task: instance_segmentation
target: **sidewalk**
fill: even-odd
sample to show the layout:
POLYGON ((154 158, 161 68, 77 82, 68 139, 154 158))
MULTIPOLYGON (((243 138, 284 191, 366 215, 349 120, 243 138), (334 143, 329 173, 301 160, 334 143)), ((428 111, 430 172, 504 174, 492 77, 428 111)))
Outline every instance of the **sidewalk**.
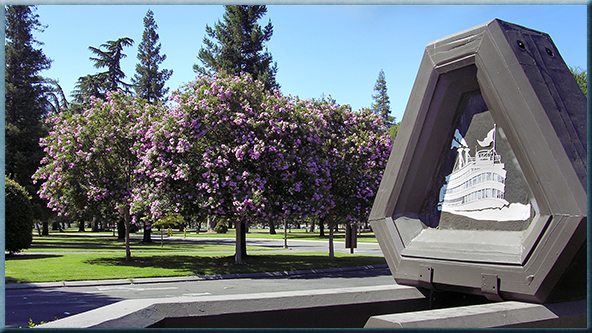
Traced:
POLYGON ((329 273, 352 271, 364 271, 378 269, 383 269, 389 267, 385 264, 381 265, 373 265, 357 267, 333 268, 329 269, 309 270, 274 272, 231 274, 225 275, 189 276, 165 277, 143 278, 120 279, 102 280, 76 281, 49 282, 37 283, 5 284, 5 290, 24 289, 56 288, 67 287, 81 287, 98 286, 143 284, 154 283, 187 282, 193 281, 208 280, 236 279, 247 278, 257 278, 266 277, 273 278, 302 275, 329 273))

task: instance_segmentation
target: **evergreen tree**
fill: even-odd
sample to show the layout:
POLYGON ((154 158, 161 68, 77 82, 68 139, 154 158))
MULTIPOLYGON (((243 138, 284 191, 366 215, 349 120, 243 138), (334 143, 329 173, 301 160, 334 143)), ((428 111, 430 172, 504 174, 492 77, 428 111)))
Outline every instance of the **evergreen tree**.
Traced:
POLYGON ((582 70, 582 69, 578 67, 572 68, 574 67, 569 67, 570 72, 572 73, 584 95, 587 97, 587 70, 582 70))
POLYGON ((264 83, 266 89, 279 89, 280 85, 276 82, 277 64, 273 62, 271 54, 264 47, 264 43, 271 39, 273 32, 273 27, 271 21, 263 28, 256 23, 267 11, 266 6, 254 5, 245 5, 235 6, 225 5, 226 12, 223 17, 223 22, 218 21, 213 29, 206 24, 206 36, 203 41, 206 46, 201 48, 198 54, 198 59, 203 63, 204 67, 195 64, 193 68, 196 73, 208 75, 215 73, 224 72, 231 75, 238 75, 242 72, 248 73, 255 79, 264 83))
POLYGON ((123 47, 133 45, 134 40, 128 37, 124 37, 114 41, 109 41, 103 44, 98 48, 89 45, 89 50, 97 56, 88 58, 94 62, 94 67, 99 69, 102 68, 107 68, 107 70, 93 75, 88 75, 80 77, 75 87, 74 95, 76 102, 83 104, 92 96, 102 99, 105 99, 108 92, 121 89, 126 92, 130 92, 132 85, 122 81, 127 75, 121 70, 120 61, 128 55, 123 53, 123 47))
POLYGON ((161 44, 159 42, 159 36, 156 30, 158 27, 152 11, 149 9, 144 19, 144 30, 141 44, 139 44, 137 57, 140 63, 136 65, 136 73, 132 80, 137 96, 146 99, 149 103, 153 103, 157 101, 165 102, 165 95, 169 89, 164 87, 165 83, 172 75, 174 71, 165 69, 159 71, 159 65, 166 59, 166 55, 160 55, 161 44))
POLYGON ((43 120, 48 112, 48 105, 44 95, 48 92, 45 79, 39 75, 41 71, 49 69, 51 61, 38 46, 44 45, 33 37, 33 31, 43 32, 44 28, 39 22, 35 6, 14 5, 5 7, 5 173, 27 189, 32 198, 33 207, 36 217, 40 218, 44 205, 40 200, 37 194, 38 187, 32 183, 31 177, 38 167, 41 159, 44 155, 43 149, 39 146, 39 139, 47 134, 43 120))
POLYGON ((58 80, 47 78, 45 80, 46 85, 46 90, 44 94, 44 99, 46 107, 51 113, 55 113, 59 112, 63 108, 68 108, 69 104, 66 98, 63 90, 58 80))
POLYGON ((377 80, 374 87, 376 94, 372 95, 374 101, 371 106, 371 110, 376 114, 381 115, 384 121, 385 126, 389 127, 395 122, 395 118, 390 116, 390 101, 387 92, 386 81, 384 71, 381 69, 377 80))

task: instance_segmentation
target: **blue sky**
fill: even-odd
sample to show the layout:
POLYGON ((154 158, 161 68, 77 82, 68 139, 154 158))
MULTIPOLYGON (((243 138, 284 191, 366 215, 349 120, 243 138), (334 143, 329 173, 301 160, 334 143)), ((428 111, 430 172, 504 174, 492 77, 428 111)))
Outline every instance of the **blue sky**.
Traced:
MULTIPOLYGON (((271 19, 275 32, 267 46, 278 66, 277 80, 283 93, 306 98, 319 98, 321 94, 330 95, 340 104, 349 104, 356 110, 371 105, 374 85, 381 69, 385 72, 392 113, 400 122, 403 115, 425 47, 431 42, 496 18, 550 34, 568 66, 587 68, 587 22, 585 5, 446 5, 442 6, 396 5, 268 5, 268 13, 259 23, 264 26, 271 19)), ((212 26, 223 16, 224 8, 220 5, 114 5, 40 5, 37 12, 41 23, 48 26, 44 32, 35 35, 43 44, 44 53, 53 60, 51 69, 41 74, 58 80, 68 96, 79 77, 97 72, 90 60, 89 46, 97 47, 107 41, 127 36, 135 40, 134 46, 124 49, 128 57, 121 62, 129 83, 135 71, 137 49, 143 30, 143 18, 149 8, 154 12, 163 53, 167 56, 162 68, 173 69, 174 73, 167 85, 173 90, 196 78, 192 68, 204 37, 206 24, 212 26)))

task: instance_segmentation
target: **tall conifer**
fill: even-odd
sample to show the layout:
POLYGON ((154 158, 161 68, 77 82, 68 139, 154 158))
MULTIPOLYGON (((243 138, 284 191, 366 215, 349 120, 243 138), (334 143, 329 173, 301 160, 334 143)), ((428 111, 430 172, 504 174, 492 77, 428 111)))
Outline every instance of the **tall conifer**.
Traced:
POLYGON ((136 73, 132 79, 132 82, 137 95, 142 98, 146 99, 149 103, 153 103, 157 101, 164 102, 166 94, 170 88, 164 88, 165 83, 172 75, 174 71, 166 69, 159 70, 159 65, 166 59, 166 55, 160 55, 161 44, 159 42, 159 36, 156 31, 158 27, 152 11, 149 9, 144 18, 144 29, 142 41, 139 45, 137 58, 139 62, 136 66, 136 73))
POLYGON ((377 80, 374 87, 376 94, 372 95, 374 102, 372 103, 371 110, 376 114, 381 115, 384 121, 385 126, 389 127, 395 122, 395 118, 390 116, 390 101, 387 92, 386 81, 384 71, 381 69, 377 80))
POLYGON ((89 50, 97 56, 88 58, 93 61, 95 68, 107 68, 107 70, 96 74, 80 77, 77 83, 73 94, 77 102, 83 104, 87 102, 91 96, 93 96, 101 99, 105 99, 107 92, 114 91, 121 89, 128 93, 132 85, 122 81, 126 76, 121 68, 120 63, 123 58, 128 56, 122 52, 124 47, 133 45, 134 40, 128 37, 124 37, 114 41, 108 41, 97 48, 89 45, 89 50))
POLYGON ((47 134, 43 121, 48 112, 47 102, 44 96, 47 92, 46 81, 39 73, 50 68, 51 61, 38 46, 44 45, 33 37, 33 31, 43 31, 44 27, 39 22, 35 6, 14 5, 5 7, 5 173, 26 188, 33 198, 34 210, 37 216, 42 206, 37 195, 37 187, 31 182, 31 177, 38 167, 44 153, 39 144, 39 139, 47 134))
POLYGON ((271 39, 273 32, 273 27, 271 21, 263 28, 256 22, 267 13, 267 8, 263 5, 226 5, 226 11, 223 17, 223 22, 218 21, 213 29, 206 24, 206 36, 203 41, 206 46, 201 48, 198 54, 198 58, 205 66, 194 65, 194 72, 209 75, 222 72, 233 75, 238 75, 242 72, 251 74, 253 78, 264 83, 267 89, 279 89, 280 85, 276 82, 277 64, 272 61, 272 57, 263 44, 271 39))

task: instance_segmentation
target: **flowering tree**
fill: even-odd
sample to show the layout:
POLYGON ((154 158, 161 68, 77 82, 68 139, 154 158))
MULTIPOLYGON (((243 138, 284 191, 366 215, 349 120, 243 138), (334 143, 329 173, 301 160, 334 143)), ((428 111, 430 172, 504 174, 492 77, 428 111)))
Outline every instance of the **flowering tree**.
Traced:
MULTIPOLYGON (((317 123, 322 119, 308 110, 306 102, 282 95, 278 92, 265 90, 263 84, 246 75, 232 77, 215 75, 211 77, 203 76, 173 94, 174 108, 164 116, 161 123, 155 123, 149 135, 153 147, 146 156, 155 175, 162 178, 153 194, 191 214, 216 215, 236 222, 236 262, 240 264, 246 253, 246 222, 253 219, 270 223, 291 216, 304 216, 308 214, 318 214, 324 199, 313 194, 318 188, 328 190, 328 185, 325 180, 326 168, 318 167, 322 160, 315 152, 321 147, 317 123)), ((155 216, 162 213, 162 203, 153 202, 151 210, 155 216)))
POLYGON ((163 124, 154 124, 161 131, 155 136, 153 156, 161 161, 157 163, 158 174, 168 179, 164 193, 176 193, 175 198, 169 197, 177 205, 199 207, 202 214, 217 215, 234 220, 237 227, 236 262, 240 263, 246 254, 245 239, 245 222, 252 218, 270 223, 289 218, 305 218, 311 216, 326 216, 332 221, 343 219, 357 220, 366 217, 379 184, 382 170, 390 151, 390 139, 379 117, 366 110, 359 113, 352 112, 350 106, 340 106, 326 102, 311 102, 283 95, 277 91, 266 91, 261 83, 246 75, 232 77, 215 75, 211 77, 200 77, 180 91, 174 92, 172 98, 177 106, 163 118, 163 124), (184 204, 178 199, 189 199, 190 205, 184 204))
POLYGON ((334 224, 340 221, 361 221, 367 219, 370 210, 391 150, 392 141, 380 115, 376 115, 367 109, 363 109, 358 112, 352 112, 350 105, 337 105, 333 103, 322 102, 319 106, 327 124, 323 149, 323 155, 327 160, 330 166, 330 190, 324 195, 331 199, 331 204, 324 217, 329 221, 329 248, 330 258, 334 258, 333 239, 333 230, 334 224))
POLYGON ((149 187, 143 161, 147 144, 146 133, 149 123, 161 115, 162 110, 151 105, 140 99, 132 99, 119 93, 108 93, 105 101, 94 99, 89 107, 81 114, 75 114, 64 111, 49 119, 52 129, 47 137, 40 141, 47 154, 34 176, 35 180, 44 180, 40 190, 40 196, 48 200, 49 207, 61 214, 67 214, 75 209, 84 210, 107 206, 117 209, 124 217, 125 231, 126 260, 130 260, 131 254, 129 243, 129 226, 132 221, 134 207, 141 206, 141 197, 137 195, 149 187))
MULTIPOLYGON (((299 218, 326 217, 331 223, 345 219, 360 220, 367 216, 390 150, 390 140, 379 117, 366 110, 355 114, 349 106, 340 106, 326 101, 314 102, 283 95, 279 92, 266 90, 261 82, 255 81, 248 75, 233 76, 215 75, 211 77, 202 76, 172 94, 173 107, 157 106, 117 93, 109 93, 105 101, 96 99, 83 114, 60 113, 50 120, 54 130, 42 142, 47 155, 34 178, 44 181, 40 194, 49 200, 49 206, 63 214, 73 211, 113 207, 123 215, 125 221, 126 259, 130 260, 129 237, 129 224, 136 220, 156 221, 167 213, 181 213, 185 216, 218 216, 236 223, 236 263, 241 264, 246 252, 246 222, 254 219, 272 224, 276 221, 299 218)), ((330 256, 334 255, 330 236, 330 256)))

